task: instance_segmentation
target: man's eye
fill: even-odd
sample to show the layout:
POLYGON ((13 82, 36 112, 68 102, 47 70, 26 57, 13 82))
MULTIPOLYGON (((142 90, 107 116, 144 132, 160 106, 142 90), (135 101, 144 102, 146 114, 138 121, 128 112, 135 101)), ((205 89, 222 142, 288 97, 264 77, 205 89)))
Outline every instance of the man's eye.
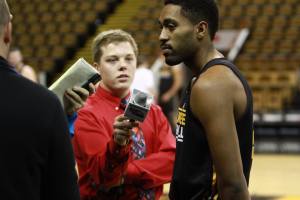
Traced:
POLYGON ((116 62, 118 60, 116 59, 106 59, 108 60, 106 61, 111 63, 112 62, 116 62))
POLYGON ((176 27, 176 25, 172 24, 168 24, 167 26, 169 30, 174 30, 176 27))

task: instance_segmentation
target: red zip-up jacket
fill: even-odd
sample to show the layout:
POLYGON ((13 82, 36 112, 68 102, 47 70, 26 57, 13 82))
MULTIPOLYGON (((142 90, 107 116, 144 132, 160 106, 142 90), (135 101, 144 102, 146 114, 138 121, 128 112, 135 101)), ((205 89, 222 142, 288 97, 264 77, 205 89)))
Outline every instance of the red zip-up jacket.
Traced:
POLYGON ((172 175, 174 159, 175 159, 175 140, 168 122, 161 110, 157 105, 152 105, 150 110, 145 120, 139 126, 143 133, 146 146, 146 157, 138 160, 132 160, 131 148, 130 144, 124 147, 117 145, 114 141, 112 136, 113 130, 113 124, 115 117, 123 113, 125 111, 119 107, 121 99, 112 95, 104 89, 99 87, 94 95, 91 96, 86 103, 85 107, 80 110, 75 125, 75 134, 73 140, 73 145, 79 172, 79 182, 81 198, 83 200, 105 199, 134 200, 139 199, 138 194, 140 189, 153 189, 155 196, 153 199, 157 199, 161 196, 164 183, 170 182, 172 175))

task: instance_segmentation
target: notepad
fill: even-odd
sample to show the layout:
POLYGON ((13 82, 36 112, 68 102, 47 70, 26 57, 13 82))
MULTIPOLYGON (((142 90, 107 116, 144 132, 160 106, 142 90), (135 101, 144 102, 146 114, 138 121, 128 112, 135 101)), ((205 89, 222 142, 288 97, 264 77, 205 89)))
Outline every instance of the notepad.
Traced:
POLYGON ((102 78, 101 77, 98 71, 84 59, 80 58, 58 79, 48 88, 57 95, 63 106, 63 96, 66 90, 75 86, 77 86, 81 87, 86 84, 89 80, 94 81, 96 76, 99 75, 99 78, 95 79, 98 81, 102 78))

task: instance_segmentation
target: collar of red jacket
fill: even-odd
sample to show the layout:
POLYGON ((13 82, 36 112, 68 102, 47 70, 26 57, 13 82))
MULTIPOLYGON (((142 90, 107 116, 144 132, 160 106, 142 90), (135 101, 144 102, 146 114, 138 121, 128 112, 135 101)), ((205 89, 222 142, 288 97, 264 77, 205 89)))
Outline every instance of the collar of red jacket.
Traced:
MULTIPOLYGON (((119 106, 121 103, 121 101, 122 99, 116 96, 115 96, 110 92, 103 88, 104 87, 99 86, 96 91, 95 95, 96 95, 101 98, 105 98, 106 99, 112 103, 119 106)), ((130 95, 130 91, 124 99, 129 99, 130 95)))

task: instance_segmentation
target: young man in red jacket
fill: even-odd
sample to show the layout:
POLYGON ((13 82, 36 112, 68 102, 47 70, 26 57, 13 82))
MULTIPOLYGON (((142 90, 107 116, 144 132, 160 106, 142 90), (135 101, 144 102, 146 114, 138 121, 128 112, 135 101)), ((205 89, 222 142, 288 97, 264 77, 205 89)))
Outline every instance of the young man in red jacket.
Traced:
POLYGON ((78 112, 78 116, 75 123, 75 134, 73 140, 74 149, 80 177, 79 181, 81 197, 82 200, 99 199, 122 199, 126 200, 135 199, 159 199, 162 193, 163 185, 171 180, 173 165, 175 154, 175 140, 172 134, 170 126, 166 118, 158 106, 152 105, 150 110, 144 122, 139 123, 135 121, 130 121, 124 114, 124 106, 130 95, 130 88, 134 75, 137 63, 138 50, 135 42, 131 35, 121 30, 110 30, 99 34, 95 39, 93 45, 93 52, 94 66, 101 72, 102 79, 95 93, 89 97, 83 108, 78 112))

